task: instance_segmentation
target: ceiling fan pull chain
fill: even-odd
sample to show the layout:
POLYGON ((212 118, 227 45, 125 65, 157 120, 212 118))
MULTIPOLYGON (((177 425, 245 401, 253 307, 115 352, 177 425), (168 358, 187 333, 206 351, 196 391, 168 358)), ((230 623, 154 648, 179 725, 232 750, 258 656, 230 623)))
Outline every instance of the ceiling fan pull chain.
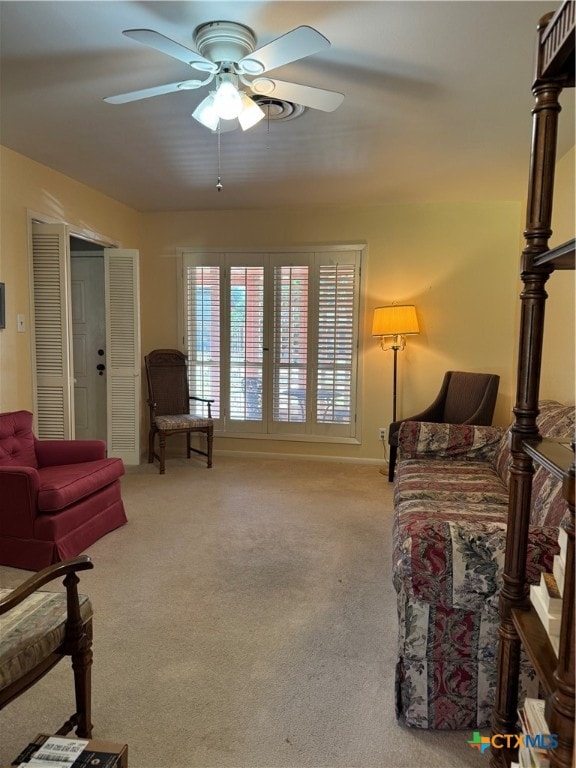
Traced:
POLYGON ((223 186, 221 182, 221 136, 220 125, 218 125, 217 132, 217 147, 218 169, 218 174, 216 188, 219 193, 222 190, 223 186))
POLYGON ((267 112, 266 110, 267 122, 267 140, 266 149, 270 151, 270 105, 268 102, 267 112))

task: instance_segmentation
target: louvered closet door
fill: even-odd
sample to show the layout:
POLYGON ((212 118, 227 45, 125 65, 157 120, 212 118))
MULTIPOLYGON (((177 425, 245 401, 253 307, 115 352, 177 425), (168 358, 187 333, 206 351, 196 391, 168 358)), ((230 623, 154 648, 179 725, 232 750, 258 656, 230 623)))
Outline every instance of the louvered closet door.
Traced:
POLYGON ((140 365, 139 272, 138 250, 104 249, 107 328, 107 354, 106 358, 107 376, 108 454, 122 458, 128 464, 138 464, 140 459, 140 412, 141 390, 140 365))
POLYGON ((69 277, 67 245, 68 235, 66 226, 62 224, 41 224, 33 221, 32 230, 32 325, 34 340, 33 346, 35 362, 35 432, 40 439, 65 439, 73 436, 73 405, 69 340, 70 307, 68 281, 69 277))

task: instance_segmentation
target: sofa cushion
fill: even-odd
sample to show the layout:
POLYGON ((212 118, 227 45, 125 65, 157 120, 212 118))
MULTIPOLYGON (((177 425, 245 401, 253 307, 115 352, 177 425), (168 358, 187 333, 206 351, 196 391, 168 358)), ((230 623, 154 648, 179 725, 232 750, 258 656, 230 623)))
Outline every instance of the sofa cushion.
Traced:
POLYGON ((501 518, 472 520, 462 521, 456 515, 453 521, 422 518, 400 528, 395 556, 394 583, 397 591, 403 586, 407 594, 426 603, 440 603, 447 606, 476 610, 481 608, 486 598, 494 594, 504 562, 505 534, 506 524, 501 518))
POLYGON ((539 465, 533 477, 532 487, 530 521, 531 525, 553 526, 557 527, 566 523, 569 516, 568 507, 563 492, 563 484, 561 480, 548 471, 546 467, 539 465))
MULTIPOLYGON (((568 514, 568 510, 562 489, 562 481, 549 473, 545 466, 540 465, 536 469, 532 486, 532 501, 530 522, 535 525, 554 526, 559 526, 568 514)), ((576 407, 563 405, 554 401, 543 401, 540 405, 540 413, 537 420, 539 430, 543 437, 554 438, 566 438, 574 441, 576 414, 576 407)))
POLYGON ((34 436, 32 430, 33 414, 27 411, 22 410, 14 412, 0 414, 0 465, 7 466, 11 465, 20 466, 26 466, 36 468, 38 465, 34 445, 34 436))
MULTIPOLYGON (((574 406, 567 406, 551 400, 544 400, 539 403, 539 414, 536 421, 540 434, 544 437, 562 437, 574 435, 576 412, 574 406)), ((508 487, 509 483, 511 454, 510 445, 510 439, 511 425, 506 431, 496 452, 495 462, 496 470, 503 481, 508 487)), ((535 523, 539 519, 544 520, 546 515, 542 515, 542 509, 545 505, 544 500, 540 504, 541 508, 538 514, 532 516, 535 523)), ((543 477, 538 481, 535 477, 534 488, 544 482, 543 477)), ((554 502, 556 510, 560 504, 556 498, 554 502)), ((540 468, 547 474, 547 470, 540 468)), ((558 517, 556 513, 554 520, 558 517)))
POLYGON ((509 487, 510 477, 510 461, 511 457, 510 436, 510 426, 504 433, 501 439, 495 454, 494 465, 496 471, 501 480, 506 487, 509 487))
POLYGON ((500 446, 503 430, 497 427, 444 423, 406 421, 401 424, 398 435, 399 459, 445 459, 481 462, 493 462, 496 451, 500 446))
POLYGON ((109 458, 101 460, 57 466, 45 467, 38 470, 40 481, 40 488, 38 496, 38 511, 43 512, 52 512, 60 510, 88 496, 102 488, 116 481, 124 472, 124 466, 122 460, 118 458, 109 458))
POLYGON ((540 433, 544 437, 569 437, 574 440, 576 410, 574 405, 564 405, 554 401, 541 401, 539 404, 539 414, 537 418, 537 423, 540 433))
MULTIPOLYGON (((497 507, 486 506, 486 511, 478 504, 478 514, 471 514, 470 509, 459 512, 457 504, 450 509, 441 504, 427 503, 409 502, 399 506, 393 534, 393 581, 397 592, 402 588, 413 597, 428 603, 438 603, 468 610, 481 610, 485 599, 500 589, 506 541, 506 514, 497 507)), ((538 583, 541 570, 552 571, 553 558, 559 551, 556 527, 530 526, 528 537, 526 573, 528 583, 538 583)))
POLYGON ((410 499, 442 501, 458 504, 463 512, 462 504, 501 504, 505 514, 508 502, 508 490, 489 462, 481 462, 408 459, 400 462, 397 472, 394 490, 395 505, 410 499))

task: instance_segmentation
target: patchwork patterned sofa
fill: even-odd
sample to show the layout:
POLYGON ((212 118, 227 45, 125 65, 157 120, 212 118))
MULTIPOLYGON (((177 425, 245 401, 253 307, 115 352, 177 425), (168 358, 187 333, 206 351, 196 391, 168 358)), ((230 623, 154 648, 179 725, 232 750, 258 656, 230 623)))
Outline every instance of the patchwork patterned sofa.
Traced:
MULTIPOLYGON (((404 422, 399 433, 399 460, 394 488, 393 581, 397 596, 399 627, 396 678, 396 710, 399 721, 407 726, 440 729, 469 729, 489 726, 494 698, 499 625, 498 594, 501 585, 506 536, 510 448, 508 430, 495 427, 404 422)), ((566 511, 561 485, 544 467, 538 467, 534 476, 528 555, 528 580, 537 584, 541 570, 552 570, 553 555, 558 553, 557 532, 566 511)), ((540 404, 539 429, 542 436, 574 438, 574 407, 546 400, 540 404)), ((532 671, 526 661, 521 686, 533 695, 532 671)))

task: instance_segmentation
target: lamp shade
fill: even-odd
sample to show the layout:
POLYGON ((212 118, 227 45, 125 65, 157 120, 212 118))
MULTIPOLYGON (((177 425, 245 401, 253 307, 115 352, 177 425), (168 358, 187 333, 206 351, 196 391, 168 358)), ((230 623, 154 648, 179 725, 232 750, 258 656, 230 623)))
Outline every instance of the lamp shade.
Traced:
POLYGON ((377 307, 374 311, 372 333, 373 336, 384 336, 413 335, 419 333, 419 328, 415 305, 390 305, 392 306, 377 307))
POLYGON ((220 119, 214 107, 214 93, 212 92, 203 99, 192 114, 192 117, 206 127, 214 131, 217 129, 220 119))
POLYGON ((242 98, 240 93, 232 82, 225 80, 217 87, 214 96, 214 108, 219 118, 231 120, 238 117, 242 110, 242 98))
POLYGON ((247 94, 242 93, 242 104, 243 108, 238 117, 242 130, 247 130, 257 124, 262 119, 266 116, 264 112, 247 94))

